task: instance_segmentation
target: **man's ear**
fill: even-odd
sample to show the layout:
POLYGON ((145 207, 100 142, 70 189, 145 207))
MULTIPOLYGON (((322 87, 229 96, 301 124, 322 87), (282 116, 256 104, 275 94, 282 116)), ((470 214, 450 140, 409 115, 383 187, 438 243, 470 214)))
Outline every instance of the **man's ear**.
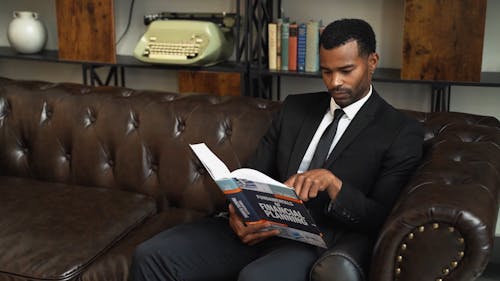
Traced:
POLYGON ((379 59, 379 55, 378 54, 374 52, 375 53, 371 53, 368 58, 368 66, 370 73, 374 73, 376 68, 377 68, 378 63, 379 59))

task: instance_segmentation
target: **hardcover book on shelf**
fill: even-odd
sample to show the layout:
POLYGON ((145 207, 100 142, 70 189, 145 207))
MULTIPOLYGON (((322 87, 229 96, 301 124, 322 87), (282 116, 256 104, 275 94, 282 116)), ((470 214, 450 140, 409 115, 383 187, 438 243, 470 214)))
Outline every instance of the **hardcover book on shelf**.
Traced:
POLYGON ((283 20, 280 18, 277 19, 276 39, 276 66, 277 70, 281 70, 281 56, 282 58, 281 52, 282 54, 281 40, 282 28, 283 20))
POLYGON ((312 20, 307 23, 306 40, 306 54, 305 71, 310 72, 315 72, 319 70, 319 21, 312 20))
POLYGON ((297 69, 300 73, 305 71, 306 57, 306 38, 307 28, 305 23, 302 23, 298 25, 297 46, 297 69))
POLYGON ((281 70, 288 70, 289 68, 289 24, 288 22, 284 22, 282 23, 281 32, 281 70))
POLYGON ((277 70, 277 64, 276 66, 277 57, 276 59, 277 51, 277 39, 276 35, 277 31, 277 24, 273 22, 272 23, 268 23, 268 66, 270 70, 277 70))
POLYGON ((296 71, 297 69, 297 40, 298 26, 296 23, 292 23, 289 25, 289 29, 288 58, 288 69, 291 71, 296 71))
POLYGON ((235 170, 231 173, 226 165, 203 143, 198 144, 190 144, 191 148, 224 194, 247 224, 266 222, 270 222, 271 226, 267 229, 278 229, 280 237, 291 239, 321 247, 326 248, 326 244, 322 237, 321 233, 307 209, 303 203, 298 197, 293 189, 279 182, 256 170, 245 168, 235 170))

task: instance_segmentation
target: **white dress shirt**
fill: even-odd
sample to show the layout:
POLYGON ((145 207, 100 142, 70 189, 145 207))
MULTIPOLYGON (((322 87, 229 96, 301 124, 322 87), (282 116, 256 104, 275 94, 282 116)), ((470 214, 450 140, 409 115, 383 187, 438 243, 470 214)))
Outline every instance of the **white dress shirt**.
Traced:
MULTIPOLYGON (((336 104, 333 98, 331 98, 330 107, 325 114, 314 135, 309 145, 298 169, 297 173, 301 173, 307 171, 321 136, 329 124, 332 122, 335 109, 341 108, 336 104)), ((348 106, 342 108, 345 114, 340 118, 337 129, 336 134, 333 140, 329 151, 329 155, 331 153, 343 134, 346 130, 350 123, 361 108, 372 94, 372 87, 370 84, 370 88, 368 94, 364 97, 348 106)))

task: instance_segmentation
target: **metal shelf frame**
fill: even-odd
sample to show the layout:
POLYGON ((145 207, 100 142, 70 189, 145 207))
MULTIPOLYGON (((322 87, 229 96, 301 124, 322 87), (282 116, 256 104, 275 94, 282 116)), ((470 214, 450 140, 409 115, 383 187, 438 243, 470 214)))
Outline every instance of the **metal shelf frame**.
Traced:
MULTIPOLYGON (((250 85, 250 92, 255 96, 270 99, 281 100, 281 77, 321 78, 321 72, 271 71, 269 70, 267 64, 268 57, 267 52, 267 24, 280 16, 282 0, 246 0, 252 3, 253 9, 250 10, 255 27, 254 31, 258 39, 258 44, 252 44, 253 56, 250 61, 249 75, 253 85, 250 85)), ((450 111, 450 102, 452 94, 451 90, 451 86, 468 86, 491 87, 500 87, 500 73, 496 72, 482 72, 480 81, 475 82, 457 81, 412 80, 401 79, 400 73, 399 69, 386 68, 376 69, 373 79, 376 82, 394 83, 415 84, 425 84, 430 86, 431 101, 430 112, 446 111, 450 111)))
MULTIPOLYGON (((242 95, 268 99, 281 100, 281 77, 321 78, 321 72, 269 71, 268 66, 268 42, 267 25, 280 16, 282 0, 236 0, 235 54, 234 61, 223 62, 210 67, 155 64, 147 64, 139 61, 132 56, 117 55, 116 63, 103 63, 95 62, 59 60, 57 50, 46 50, 38 54, 28 55, 18 54, 9 47, 0 47, 0 58, 22 60, 32 60, 65 63, 80 64, 82 68, 82 78, 83 84, 92 86, 103 85, 126 86, 126 68, 166 69, 178 70, 228 72, 240 72, 241 79, 242 95), (108 68, 103 71, 96 71, 103 68, 108 68)), ((500 72, 481 72, 481 80, 477 82, 410 80, 400 79, 400 69, 384 68, 378 68, 374 75, 373 80, 377 82, 417 84, 425 84, 430 86, 431 102, 430 111, 450 111, 451 87, 457 86, 500 87, 500 72)))

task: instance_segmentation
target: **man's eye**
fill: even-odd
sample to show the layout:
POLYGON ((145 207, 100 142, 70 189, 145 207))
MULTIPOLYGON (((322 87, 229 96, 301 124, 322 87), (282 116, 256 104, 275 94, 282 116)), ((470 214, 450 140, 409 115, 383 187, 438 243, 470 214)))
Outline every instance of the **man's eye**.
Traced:
POLYGON ((348 74, 352 72, 352 69, 344 69, 346 70, 341 70, 341 73, 346 74, 348 74))

